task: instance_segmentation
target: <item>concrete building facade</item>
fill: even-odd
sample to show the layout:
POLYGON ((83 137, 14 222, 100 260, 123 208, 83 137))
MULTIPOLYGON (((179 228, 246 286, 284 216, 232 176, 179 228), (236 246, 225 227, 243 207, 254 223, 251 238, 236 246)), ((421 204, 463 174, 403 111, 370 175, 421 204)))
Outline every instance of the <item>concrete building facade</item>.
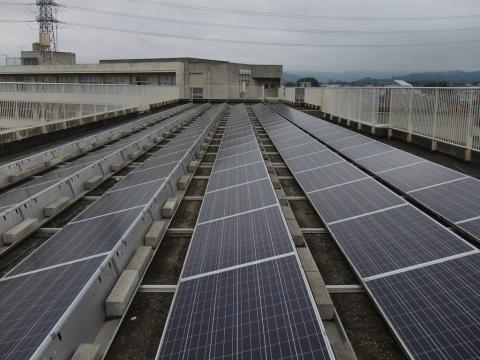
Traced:
POLYGON ((184 98, 229 98, 229 89, 235 88, 241 92, 257 91, 261 87, 264 97, 277 97, 283 70, 282 65, 257 65, 234 63, 225 61, 191 58, 162 58, 158 59, 136 59, 102 60, 97 64, 30 65, 0 67, 0 82, 35 82, 58 83, 115 84, 178 86, 180 90, 180 96, 184 98))

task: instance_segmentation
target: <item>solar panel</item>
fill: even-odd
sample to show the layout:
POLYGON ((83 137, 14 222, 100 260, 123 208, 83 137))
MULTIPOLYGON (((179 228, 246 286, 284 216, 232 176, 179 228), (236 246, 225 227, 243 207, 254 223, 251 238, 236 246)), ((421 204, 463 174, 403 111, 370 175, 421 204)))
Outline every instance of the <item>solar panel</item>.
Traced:
POLYGON ((218 156, 215 162, 214 166, 212 170, 213 173, 230 169, 237 167, 246 165, 261 161, 264 161, 261 153, 255 149, 236 155, 232 155, 228 157, 219 159, 218 156))
POLYGON ((339 163, 333 163, 330 165, 322 165, 312 170, 305 170, 302 172, 295 173, 295 176, 300 183, 305 192, 316 191, 342 183, 361 179, 367 177, 365 173, 356 168, 346 161, 343 160, 339 163))
POLYGON ((343 139, 330 142, 330 143, 332 147, 338 150, 346 148, 358 147, 356 146, 360 145, 367 144, 372 142, 372 139, 368 138, 368 137, 356 134, 357 135, 350 135, 346 137, 343 139))
POLYGON ((195 238, 189 251, 189 260, 185 265, 182 276, 187 277, 264 259, 287 253, 292 253, 294 249, 283 221, 281 212, 278 206, 255 211, 226 219, 197 226, 195 230, 195 238))
POLYGON ((44 340, 50 335, 50 331, 101 264, 105 256, 86 260, 9 279, 0 279, 0 302, 2 311, 0 313, 0 353, 2 359, 14 360, 29 359, 44 340))
POLYGON ((239 156, 239 155, 244 153, 251 152, 254 150, 256 150, 257 144, 256 142, 249 142, 251 143, 243 144, 229 148, 222 148, 218 151, 216 159, 220 159, 232 156, 239 156))
POLYGON ((358 158, 356 162, 365 168, 374 173, 385 171, 391 169, 404 167, 412 164, 417 163, 422 160, 422 159, 414 155, 398 150, 393 149, 389 149, 379 153, 365 157, 358 158))
POLYGON ((478 291, 480 284, 480 254, 476 254, 451 260, 373 280, 367 282, 367 286, 376 302, 407 349, 412 358, 419 359, 478 359, 480 344, 480 303, 478 299, 478 291))
POLYGON ((207 192, 214 191, 233 186, 240 184, 254 181, 269 177, 265 170, 265 166, 263 161, 259 161, 259 162, 244 166, 235 168, 230 170, 226 170, 219 173, 212 174, 210 178, 208 183, 207 192))
POLYGON ((400 169, 383 172, 381 176, 383 179, 404 192, 409 192, 441 183, 458 179, 465 176, 460 175, 458 172, 451 170, 446 171, 444 167, 430 162, 424 162, 405 167, 400 169))
POLYGON ((325 147, 317 142, 313 142, 315 143, 298 144, 294 145, 296 147, 289 148, 288 155, 286 155, 285 159, 311 154, 325 149, 325 147))
POLYGON ((331 187, 310 194, 310 199, 319 210, 324 221, 329 222, 337 221, 348 218, 406 203, 405 201, 371 178, 363 178, 362 180, 346 183, 348 184, 337 184, 331 187))
POLYGON ((362 277, 367 277, 439 259, 472 251, 473 247, 410 205, 404 206, 334 224, 329 225, 330 230, 362 277))
POLYGON ((129 210, 83 221, 70 223, 52 237, 11 271, 8 276, 19 274, 30 271, 83 258, 112 250, 141 212, 142 208, 138 208, 129 210))
POLYGON ((312 304, 295 255, 181 282, 179 286, 157 358, 162 359, 231 359, 235 358, 250 359, 331 359, 317 316, 312 304))

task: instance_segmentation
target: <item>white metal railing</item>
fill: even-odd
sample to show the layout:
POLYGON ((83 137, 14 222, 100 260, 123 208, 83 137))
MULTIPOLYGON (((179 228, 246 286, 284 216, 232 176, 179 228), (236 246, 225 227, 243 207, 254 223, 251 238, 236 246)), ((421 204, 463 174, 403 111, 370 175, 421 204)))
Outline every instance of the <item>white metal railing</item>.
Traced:
MULTIPOLYGON (((329 87, 325 88, 302 88, 305 103, 321 107, 323 112, 349 120, 377 127, 386 127, 444 142, 475 150, 480 150, 480 88, 457 88, 383 87, 329 87)), ((287 101, 295 101, 295 88, 286 88, 284 92, 287 101)))
POLYGON ((254 100, 263 101, 265 98, 265 91, 263 86, 214 86, 216 85, 208 86, 199 85, 197 86, 192 85, 187 87, 187 91, 185 95, 186 99, 196 100, 200 99, 207 100, 254 100))
POLYGON ((0 126, 3 130, 22 128, 98 114, 137 107, 145 107, 152 104, 179 99, 179 87, 156 86, 117 85, 44 83, 26 83, 4 82, 0 84, 0 126))

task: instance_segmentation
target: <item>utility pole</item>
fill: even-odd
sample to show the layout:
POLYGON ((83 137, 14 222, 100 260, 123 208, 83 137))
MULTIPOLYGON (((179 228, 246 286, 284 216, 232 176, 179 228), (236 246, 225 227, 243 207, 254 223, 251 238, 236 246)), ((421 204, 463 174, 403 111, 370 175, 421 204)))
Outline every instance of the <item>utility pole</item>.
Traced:
POLYGON ((36 0, 36 4, 39 12, 37 17, 37 21, 39 25, 39 42, 41 46, 41 51, 57 51, 57 24, 58 22, 57 17, 58 9, 59 5, 53 0, 36 0))

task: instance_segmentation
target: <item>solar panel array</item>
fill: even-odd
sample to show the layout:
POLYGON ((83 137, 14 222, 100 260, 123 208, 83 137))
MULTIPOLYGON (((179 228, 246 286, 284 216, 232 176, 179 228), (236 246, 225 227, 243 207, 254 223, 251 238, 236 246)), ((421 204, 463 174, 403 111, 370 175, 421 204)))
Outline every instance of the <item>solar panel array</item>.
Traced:
POLYGON ((252 107, 256 115, 279 152, 361 280, 410 357, 417 359, 476 359, 480 351, 480 294, 477 289, 480 282, 480 255, 478 250, 455 234, 414 207, 362 171, 340 157, 287 120, 260 103, 252 107))
POLYGON ((165 359, 328 359, 332 357, 330 347, 295 251, 294 246, 279 205, 244 105, 233 106, 212 171, 174 301, 156 358, 165 359))
POLYGON ((135 224, 151 216, 148 210, 157 195, 164 187, 168 187, 171 175, 180 166, 184 166, 182 161, 192 150, 195 143, 205 134, 209 127, 220 113, 224 105, 216 105, 208 110, 190 126, 169 142, 80 214, 70 223, 53 236, 0 280, 0 354, 2 359, 25 359, 31 356, 59 323, 62 316, 71 308, 82 289, 95 279, 101 265, 104 267, 119 245, 128 246, 128 236, 135 224))
MULTIPOLYGON (((0 194, 0 213, 11 208, 30 197, 39 193, 39 192, 72 175, 80 170, 89 166, 95 162, 116 151, 157 130, 177 121, 188 113, 195 110, 193 109, 172 117, 153 126, 144 129, 138 132, 113 143, 105 147, 90 151, 88 154, 64 164, 61 168, 54 170, 22 184, 9 191, 0 194)), ((147 125, 150 120, 188 109, 190 107, 183 105, 158 114, 152 115, 137 121, 136 123, 147 125)))
POLYGON ((480 242, 480 180, 424 159, 339 126, 279 104, 270 106, 280 114, 373 174, 406 194, 432 211, 464 231, 480 242))

